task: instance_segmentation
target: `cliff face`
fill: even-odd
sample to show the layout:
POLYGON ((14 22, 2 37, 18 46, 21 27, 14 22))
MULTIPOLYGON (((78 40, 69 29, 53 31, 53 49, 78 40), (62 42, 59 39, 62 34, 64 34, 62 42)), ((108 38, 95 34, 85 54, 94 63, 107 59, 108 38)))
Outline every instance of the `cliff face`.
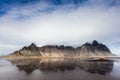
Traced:
POLYGON ((25 56, 36 56, 51 57, 72 57, 87 56, 111 56, 113 55, 109 49, 104 44, 100 43, 99 43, 95 40, 91 43, 86 43, 79 47, 75 48, 74 48, 70 46, 63 46, 65 45, 56 46, 58 45, 54 46, 50 45, 41 47, 36 46, 33 42, 30 46, 26 46, 21 49, 22 50, 17 51, 10 55, 25 56))

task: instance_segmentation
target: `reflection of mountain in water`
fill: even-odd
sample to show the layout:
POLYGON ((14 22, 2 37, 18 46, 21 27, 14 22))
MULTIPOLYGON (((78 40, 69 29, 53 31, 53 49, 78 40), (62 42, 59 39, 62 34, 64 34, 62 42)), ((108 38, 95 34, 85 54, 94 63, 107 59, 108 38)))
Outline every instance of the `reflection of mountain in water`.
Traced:
POLYGON ((20 71, 24 70, 25 72, 29 74, 30 73, 34 70, 39 69, 42 71, 62 71, 69 70, 73 70, 78 67, 79 68, 88 72, 93 73, 97 73, 105 75, 106 73, 110 73, 112 71, 113 65, 113 61, 81 61, 77 59, 72 60, 74 59, 21 59, 19 60, 9 60, 18 67, 20 71))
POLYGON ((100 62, 97 61, 95 62, 80 62, 80 66, 79 67, 84 70, 91 73, 97 73, 105 75, 106 73, 110 73, 112 71, 113 67, 113 62, 111 61, 106 61, 102 62, 98 61, 100 62))

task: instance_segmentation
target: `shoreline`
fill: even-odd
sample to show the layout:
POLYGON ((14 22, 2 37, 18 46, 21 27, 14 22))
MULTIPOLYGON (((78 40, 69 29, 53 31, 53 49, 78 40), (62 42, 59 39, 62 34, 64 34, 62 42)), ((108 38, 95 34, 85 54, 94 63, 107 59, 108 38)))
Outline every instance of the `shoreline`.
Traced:
POLYGON ((44 59, 42 58, 46 59, 44 58, 51 59, 120 59, 120 56, 92 56, 88 57, 84 56, 78 57, 50 57, 36 56, 2 56, 4 57, 0 57, 0 58, 9 59, 44 59))

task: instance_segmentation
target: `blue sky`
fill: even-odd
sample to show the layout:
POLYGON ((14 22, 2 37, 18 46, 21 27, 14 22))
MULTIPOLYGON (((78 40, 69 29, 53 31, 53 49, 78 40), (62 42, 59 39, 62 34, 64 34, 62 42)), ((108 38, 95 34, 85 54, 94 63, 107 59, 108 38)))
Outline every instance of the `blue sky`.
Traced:
POLYGON ((120 36, 119 38, 120 33, 119 28, 120 30, 120 0, 0 0, 0 55, 4 55, 9 54, 14 51, 19 49, 25 45, 29 45, 33 42, 40 46, 51 44, 56 44, 60 45, 62 44, 67 45, 71 45, 75 47, 79 46, 86 42, 92 42, 92 40, 97 40, 102 43, 106 44, 114 54, 120 55, 120 36))

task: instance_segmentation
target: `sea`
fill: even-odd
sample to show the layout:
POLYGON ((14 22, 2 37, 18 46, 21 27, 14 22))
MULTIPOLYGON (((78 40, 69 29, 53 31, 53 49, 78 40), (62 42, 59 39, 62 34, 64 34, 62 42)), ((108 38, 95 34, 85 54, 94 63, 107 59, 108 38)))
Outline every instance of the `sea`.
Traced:
POLYGON ((101 61, 93 60, 89 60, 71 59, 52 58, 36 59, 2 59, 1 57, 0 62, 0 80, 120 80, 120 61, 119 59, 113 60, 101 61))

